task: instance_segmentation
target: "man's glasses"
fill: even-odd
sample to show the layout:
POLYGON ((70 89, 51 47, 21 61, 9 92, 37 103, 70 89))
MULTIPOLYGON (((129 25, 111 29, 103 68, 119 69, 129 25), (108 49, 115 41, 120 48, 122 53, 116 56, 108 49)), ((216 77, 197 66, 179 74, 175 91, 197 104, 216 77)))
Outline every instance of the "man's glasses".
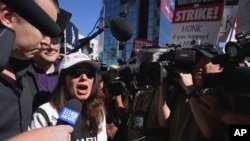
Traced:
POLYGON ((79 77, 83 74, 87 74, 86 75, 89 79, 94 78, 95 74, 96 74, 96 70, 95 69, 85 68, 87 69, 79 68, 72 68, 74 69, 70 69, 68 73, 70 75, 74 77, 74 78, 78 78, 79 77))

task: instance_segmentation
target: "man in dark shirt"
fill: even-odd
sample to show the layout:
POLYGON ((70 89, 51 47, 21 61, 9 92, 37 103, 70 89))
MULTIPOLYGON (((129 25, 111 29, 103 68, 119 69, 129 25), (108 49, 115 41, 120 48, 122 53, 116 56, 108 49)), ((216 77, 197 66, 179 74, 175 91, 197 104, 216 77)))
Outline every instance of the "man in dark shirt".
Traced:
MULTIPOLYGON (((1 68, 2 68, 6 68, 3 70, 1 69, 0 78, 0 110, 1 114, 0 127, 0 140, 5 140, 10 137, 16 136, 9 140, 51 140, 52 136, 53 136, 53 140, 63 140, 68 139, 68 136, 72 129, 72 128, 64 126, 59 127, 42 129, 21 134, 20 133, 27 130, 28 125, 31 119, 32 113, 32 103, 34 96, 36 92, 34 72, 30 68, 30 61, 24 61, 32 58, 36 52, 38 52, 42 45, 50 44, 51 38, 37 29, 18 14, 24 12, 26 9, 21 10, 19 9, 19 13, 15 13, 12 9, 16 10, 20 7, 17 6, 31 6, 27 8, 31 8, 33 6, 37 6, 36 12, 39 13, 38 11, 46 11, 45 15, 49 14, 51 21, 56 20, 58 11, 58 2, 53 0, 35 0, 35 4, 33 0, 23 0, 22 2, 13 0, 12 1, 2 0, 0 2, 0 22, 1 28, 5 27, 2 33, 5 34, 5 31, 13 31, 14 35, 13 45, 7 46, 12 48, 10 55, 10 59, 8 55, 7 55, 9 63, 6 66, 1 64, 1 68), (19 5, 15 5, 15 2, 19 4, 19 5), (14 135, 20 134, 17 136, 14 135), (53 135, 48 134, 49 133, 53 135)), ((9 39, 7 35, 4 39, 9 39)), ((1 48, 5 47, 1 44, 1 48)), ((40 16, 39 14, 36 16, 40 16)))
MULTIPOLYGON (((219 73, 223 71, 223 67, 218 64, 212 64, 211 58, 218 55, 222 54, 222 52, 217 46, 207 43, 195 46, 192 48, 196 51, 197 59, 196 63, 192 65, 192 68, 190 72, 185 71, 180 69, 175 69, 176 74, 173 79, 173 82, 169 81, 167 93, 166 97, 168 105, 171 111, 167 126, 168 130, 168 141, 201 141, 224 140, 225 125, 218 120, 211 117, 202 110, 201 109, 201 105, 200 98, 207 95, 214 95, 218 97, 222 97, 222 92, 220 88, 204 88, 202 79, 202 75, 208 73, 219 73)), ((224 99, 226 104, 227 99, 224 99)))
POLYGON ((57 83, 58 77, 58 69, 59 59, 58 61, 59 56, 60 46, 60 41, 59 43, 53 44, 48 45, 47 47, 40 50, 39 53, 37 53, 33 59, 33 65, 36 75, 37 84, 38 88, 38 92, 35 96, 33 103, 33 110, 37 109, 36 108, 44 103, 48 102, 51 95, 57 83))

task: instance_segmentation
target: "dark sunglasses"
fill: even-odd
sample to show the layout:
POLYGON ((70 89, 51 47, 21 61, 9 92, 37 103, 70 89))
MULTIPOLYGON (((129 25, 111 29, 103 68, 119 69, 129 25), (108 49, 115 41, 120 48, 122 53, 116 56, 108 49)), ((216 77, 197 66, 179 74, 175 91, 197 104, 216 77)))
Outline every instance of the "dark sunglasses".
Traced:
POLYGON ((87 68, 86 69, 80 68, 72 68, 74 69, 70 69, 68 73, 70 75, 74 77, 74 78, 78 78, 79 77, 83 74, 87 74, 85 75, 90 79, 95 77, 96 71, 95 69, 87 68))

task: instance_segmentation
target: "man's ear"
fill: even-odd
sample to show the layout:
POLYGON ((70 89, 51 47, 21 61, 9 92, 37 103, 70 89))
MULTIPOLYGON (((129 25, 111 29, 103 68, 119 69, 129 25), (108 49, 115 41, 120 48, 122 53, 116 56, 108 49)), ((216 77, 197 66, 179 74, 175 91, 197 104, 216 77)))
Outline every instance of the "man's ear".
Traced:
POLYGON ((12 19, 14 15, 15 14, 13 10, 9 8, 5 5, 2 5, 0 8, 0 20, 3 25, 11 29, 12 29, 12 19))

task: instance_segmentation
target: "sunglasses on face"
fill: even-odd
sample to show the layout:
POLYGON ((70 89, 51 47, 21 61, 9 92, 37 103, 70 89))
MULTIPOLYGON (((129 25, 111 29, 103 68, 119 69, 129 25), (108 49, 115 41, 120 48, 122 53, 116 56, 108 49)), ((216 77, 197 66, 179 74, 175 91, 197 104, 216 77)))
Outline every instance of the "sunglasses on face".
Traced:
POLYGON ((74 78, 78 78, 79 77, 83 74, 87 74, 86 75, 89 79, 94 78, 95 74, 96 74, 96 70, 94 69, 88 68, 82 69, 84 68, 74 68, 70 70, 69 70, 68 74, 74 77, 74 78))

